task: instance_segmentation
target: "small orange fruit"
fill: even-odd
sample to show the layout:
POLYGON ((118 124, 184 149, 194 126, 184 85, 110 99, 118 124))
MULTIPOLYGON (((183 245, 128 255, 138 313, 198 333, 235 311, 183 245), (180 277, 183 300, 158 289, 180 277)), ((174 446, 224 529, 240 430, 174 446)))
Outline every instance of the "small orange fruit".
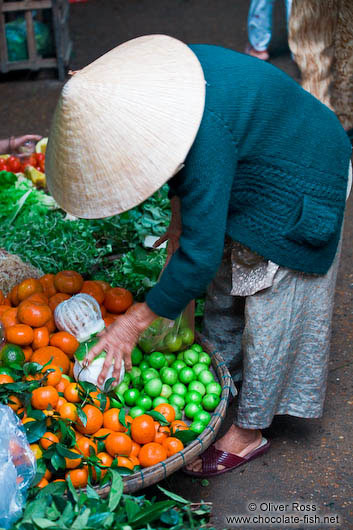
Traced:
POLYGON ((158 412, 164 416, 168 422, 173 422, 175 419, 175 410, 173 406, 167 403, 161 403, 154 408, 154 410, 158 412))
POLYGON ((153 441, 157 443, 161 443, 162 444, 170 435, 170 430, 168 426, 161 426, 157 421, 155 425, 156 430, 154 439, 153 441))
POLYGON ((56 386, 60 381, 62 377, 62 372, 59 367, 58 367, 54 364, 48 364, 42 371, 47 374, 47 383, 48 385, 56 387, 56 386))
POLYGON ((49 332, 47 328, 48 327, 42 326, 44 327, 39 327, 34 329, 33 332, 33 339, 32 346, 33 350, 39 349, 39 348, 47 346, 49 343, 49 332))
POLYGON ((58 401, 59 397, 57 390, 53 386, 44 386, 33 390, 32 394, 31 401, 33 408, 43 410, 47 409, 50 407, 54 409, 58 401))
POLYGON ((104 303, 105 308, 106 307, 107 311, 116 314, 124 313, 133 303, 133 297, 130 291, 120 287, 115 287, 110 289, 105 292, 104 303))
POLYGON ((54 278, 54 285, 58 292, 70 294, 71 295, 77 293, 81 290, 83 284, 83 280, 82 276, 78 272, 70 270, 65 270, 57 273, 54 278))
POLYGON ((131 470, 133 470, 134 466, 133 462, 131 461, 129 457, 122 456, 118 456, 117 459, 118 466, 121 467, 127 468, 131 470))
POLYGON ((56 326, 55 322, 54 317, 52 317, 46 322, 45 327, 47 327, 48 331, 49 331, 49 335, 56 331, 56 326))
POLYGON ((36 362, 39 364, 44 365, 49 362, 50 362, 62 369, 64 374, 68 373, 70 366, 70 362, 68 357, 63 351, 58 348, 51 346, 45 346, 47 347, 40 348, 34 351, 31 360, 32 362, 36 362))
POLYGON ((134 467, 140 465, 140 461, 139 461, 138 457, 134 456, 130 454, 129 459, 132 463, 134 467))
POLYGON ((79 455, 81 456, 78 458, 71 458, 65 457, 66 468, 69 469, 74 469, 80 466, 82 459, 82 455, 78 450, 74 449, 70 449, 70 451, 79 455))
POLYGON ((113 432, 115 432, 110 429, 104 428, 100 428, 97 432, 93 433, 93 438, 98 441, 98 439, 101 439, 103 441, 105 441, 106 437, 113 432), (105 438, 102 438, 103 437, 105 438))
POLYGON ((132 443, 131 439, 127 434, 119 432, 114 432, 108 436, 105 441, 105 446, 107 451, 110 455, 114 457, 118 455, 129 456, 131 452, 132 447, 132 443))
POLYGON ((169 457, 180 451, 184 450, 184 446, 182 442, 178 439, 174 437, 170 437, 165 440, 164 440, 162 445, 163 445, 167 452, 168 457, 169 457))
POLYGON ((131 426, 131 436, 133 440, 140 444, 145 444, 153 441, 155 436, 155 430, 154 421, 152 417, 146 414, 137 417, 133 419, 131 426))
POLYGON ((73 382, 68 385, 67 385, 64 391, 64 396, 66 400, 72 403, 78 403, 82 400, 81 399, 79 395, 80 386, 77 382, 73 382))
POLYGON ((98 284, 102 289, 104 293, 111 288, 111 286, 108 282, 100 280, 94 280, 94 282, 98 284))
POLYGON ((68 419, 75 422, 78 418, 77 408, 73 403, 69 403, 67 402, 62 405, 58 411, 60 416, 63 418, 68 419))
POLYGON ((40 444, 42 447, 42 448, 46 450, 47 449, 54 443, 59 443, 59 439, 56 435, 49 431, 47 433, 46 431, 40 440, 40 444))
POLYGON ((103 422, 103 415, 101 411, 96 407, 92 405, 85 405, 82 410, 86 414, 87 422, 85 426, 82 423, 78 418, 77 429, 78 431, 84 434, 92 434, 99 430, 102 426, 103 422))
POLYGON ((44 478, 48 480, 49 482, 50 478, 51 480, 52 474, 47 468, 44 475, 44 478))
POLYGON ((24 351, 25 358, 25 362, 28 362, 30 360, 33 353, 33 351, 31 347, 27 346, 23 347, 22 346, 23 353, 24 351))
POLYGON ((184 421, 180 420, 174 420, 171 424, 171 433, 174 434, 178 431, 184 430, 188 430, 189 428, 189 427, 184 421))
POLYGON ((137 457, 139 454, 141 447, 139 444, 134 441, 132 441, 132 448, 131 450, 130 457, 133 456, 137 457))
MULTIPOLYGON (((100 462, 99 461, 100 464, 105 466, 108 468, 110 467, 113 461, 113 459, 108 453, 104 452, 101 452, 97 454, 97 458, 98 458, 100 462)), ((101 469, 101 476, 104 477, 107 472, 107 469, 101 469)), ((95 470, 93 470, 93 476, 96 480, 95 474, 95 470)))
POLYGON ((43 292, 43 289, 41 284, 39 280, 34 278, 30 278, 23 280, 18 286, 17 295, 18 299, 20 302, 24 300, 30 296, 30 295, 43 292))
POLYGON ((81 453, 85 456, 90 456, 90 446, 94 451, 94 453, 97 453, 97 445, 90 439, 84 436, 82 436, 77 440, 76 447, 79 451, 81 453))
POLYGON ((32 343, 33 339, 33 330, 30 326, 23 324, 16 324, 5 329, 6 336, 6 340, 11 343, 22 346, 26 346, 32 343))
POLYGON ((103 303, 105 295, 104 294, 103 288, 97 282, 93 281, 84 281, 82 287, 80 291, 81 293, 85 293, 95 298, 98 303, 101 304, 103 303))
POLYGON ((66 403, 67 403, 66 399, 64 397, 60 396, 59 397, 57 404, 55 408, 56 411, 59 412, 60 407, 66 403))
POLYGON ((62 302, 70 298, 70 295, 65 293, 60 293, 62 292, 58 293, 57 293, 50 297, 49 300, 48 304, 53 313, 54 313, 56 307, 62 302))
POLYGON ((103 422, 104 428, 110 429, 110 430, 118 432, 125 432, 126 428, 120 423, 119 418, 120 409, 114 408, 107 410, 103 415, 103 422))
POLYGON ((52 316, 52 312, 49 306, 42 302, 30 301, 26 300, 21 302, 18 308, 17 319, 22 323, 34 327, 41 327, 45 325, 52 316))
POLYGON ((42 450, 38 444, 34 443, 29 445, 34 455, 37 460, 41 458, 43 454, 42 450))
POLYGON ((36 487, 41 488, 43 488, 49 484, 48 480, 44 477, 42 477, 42 478, 38 483, 36 486, 36 487))
POLYGON ((14 395, 10 395, 12 396, 9 396, 7 404, 12 410, 16 412, 22 407, 22 403, 18 397, 19 396, 14 395))
MULTIPOLYGON (((93 402, 94 405, 99 408, 101 407, 102 399, 101 397, 97 397, 102 395, 102 392, 98 391, 94 391, 96 392, 90 392, 89 395, 92 398, 93 402)), ((110 405, 110 399, 108 396, 104 396, 106 397, 106 404, 104 410, 105 411, 107 411, 109 409, 110 405)))
POLYGON ((147 467, 152 466, 162 461, 166 460, 167 456, 167 452, 164 446, 158 443, 152 442, 144 445, 141 449, 139 456, 140 465, 143 467, 147 467))
POLYGON ((0 384, 14 383, 14 379, 10 376, 6 374, 0 374, 0 384))
POLYGON ((65 331, 60 331, 53 334, 50 338, 50 345, 59 348, 70 357, 71 359, 79 346, 79 343, 75 337, 71 334, 65 331))
POLYGON ((57 291, 54 284, 54 279, 55 275, 53 274, 46 274, 39 278, 39 281, 43 289, 43 292, 49 297, 55 295, 57 291))
POLYGON ((4 327, 6 328, 15 325, 19 324, 19 319, 18 321, 17 314, 18 310, 16 306, 12 308, 7 308, 7 310, 2 313, 1 317, 1 321, 4 327))
POLYGON ((18 284, 11 289, 9 296, 11 303, 13 306, 17 306, 20 302, 18 295, 18 284))
POLYGON ((29 297, 24 300, 27 302, 36 302, 48 305, 48 296, 43 293, 36 293, 29 296, 29 297))
POLYGON ((67 472, 65 476, 66 480, 70 477, 72 483, 75 488, 82 488, 86 486, 87 486, 88 478, 88 472, 86 468, 81 468, 79 469, 74 469, 68 472, 67 472))
POLYGON ((58 391, 59 392, 64 393, 65 388, 70 384, 70 382, 66 377, 62 377, 59 382, 56 386, 56 388, 58 391))

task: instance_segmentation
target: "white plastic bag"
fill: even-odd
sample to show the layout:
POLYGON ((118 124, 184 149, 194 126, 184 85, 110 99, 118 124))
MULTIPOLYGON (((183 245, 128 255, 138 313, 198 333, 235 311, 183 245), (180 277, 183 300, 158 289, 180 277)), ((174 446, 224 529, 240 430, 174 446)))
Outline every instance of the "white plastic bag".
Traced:
POLYGON ((9 529, 13 524, 21 515, 23 507, 26 501, 26 496, 27 490, 35 475, 36 469, 36 461, 33 453, 30 448, 23 428, 18 417, 7 405, 0 405, 0 483, 1 487, 0 502, 0 527, 9 529))

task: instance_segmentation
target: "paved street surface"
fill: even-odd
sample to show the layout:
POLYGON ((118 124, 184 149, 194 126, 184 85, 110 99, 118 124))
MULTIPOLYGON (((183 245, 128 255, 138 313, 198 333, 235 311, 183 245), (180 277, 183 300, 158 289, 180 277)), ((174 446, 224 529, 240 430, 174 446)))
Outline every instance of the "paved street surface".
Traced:
MULTIPOLYGON (((327 398, 324 418, 320 420, 306 420, 278 416, 266 434, 273 441, 270 453, 239 470, 211 480, 205 485, 179 472, 164 481, 163 485, 195 501, 202 499, 214 503, 213 522, 217 529, 232 528, 299 528, 303 529, 332 528, 353 529, 352 484, 352 436, 353 414, 352 369, 353 318, 352 313, 353 281, 352 258, 353 223, 352 198, 347 209, 341 266, 338 282, 327 398), (314 514, 338 515, 340 522, 321 526, 308 520, 296 526, 281 524, 276 526, 256 524, 231 526, 225 516, 248 513, 247 506, 250 502, 290 505, 296 503, 316 506, 314 514)), ((90 0, 86 3, 72 5, 71 28, 75 52, 70 68, 79 69, 118 44, 136 36, 151 33, 166 33, 191 43, 201 42, 223 45, 242 52, 246 41, 246 20, 249 0, 90 0)), ((54 72, 13 74, 9 77, 0 76, 0 138, 25 133, 48 134, 51 116, 62 85, 56 80, 54 72)), ((275 10, 274 33, 271 47, 272 55, 271 62, 298 80, 298 70, 291 60, 287 46, 283 7, 282 2, 278 2, 275 10)), ((264 511, 253 513, 267 516, 266 506, 262 505, 264 511)), ((232 408, 226 420, 232 422, 232 408)))

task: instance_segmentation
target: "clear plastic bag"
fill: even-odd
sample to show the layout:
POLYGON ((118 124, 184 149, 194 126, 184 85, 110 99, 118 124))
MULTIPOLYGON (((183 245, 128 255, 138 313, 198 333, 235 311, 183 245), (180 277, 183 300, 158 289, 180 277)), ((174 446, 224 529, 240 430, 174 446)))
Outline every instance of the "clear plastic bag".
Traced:
POLYGON ((9 529, 20 516, 25 503, 27 490, 35 475, 36 469, 36 461, 33 453, 30 448, 23 428, 18 417, 7 405, 0 405, 0 482, 1 486, 0 503, 0 528, 9 529))
POLYGON ((194 320, 195 304, 192 300, 178 318, 174 321, 160 317, 155 320, 144 332, 140 337, 139 345, 145 353, 150 353, 156 351, 160 351, 166 353, 173 353, 185 350, 194 342, 194 320))

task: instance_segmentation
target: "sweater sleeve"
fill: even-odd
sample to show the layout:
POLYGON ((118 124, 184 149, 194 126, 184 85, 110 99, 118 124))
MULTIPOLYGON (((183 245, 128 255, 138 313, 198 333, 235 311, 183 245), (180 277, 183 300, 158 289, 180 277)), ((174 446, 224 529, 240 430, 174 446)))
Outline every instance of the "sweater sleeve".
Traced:
POLYGON ((232 185, 235 176, 237 163, 237 147, 230 132, 219 118, 208 112, 204 117, 196 139, 185 162, 185 166, 173 180, 173 190, 179 196, 181 203, 182 233, 180 240, 180 247, 172 257, 157 285, 150 290, 146 299, 148 306, 157 314, 166 318, 175 319, 192 299, 204 293, 208 285, 215 275, 222 260, 226 230, 228 210, 232 185))

